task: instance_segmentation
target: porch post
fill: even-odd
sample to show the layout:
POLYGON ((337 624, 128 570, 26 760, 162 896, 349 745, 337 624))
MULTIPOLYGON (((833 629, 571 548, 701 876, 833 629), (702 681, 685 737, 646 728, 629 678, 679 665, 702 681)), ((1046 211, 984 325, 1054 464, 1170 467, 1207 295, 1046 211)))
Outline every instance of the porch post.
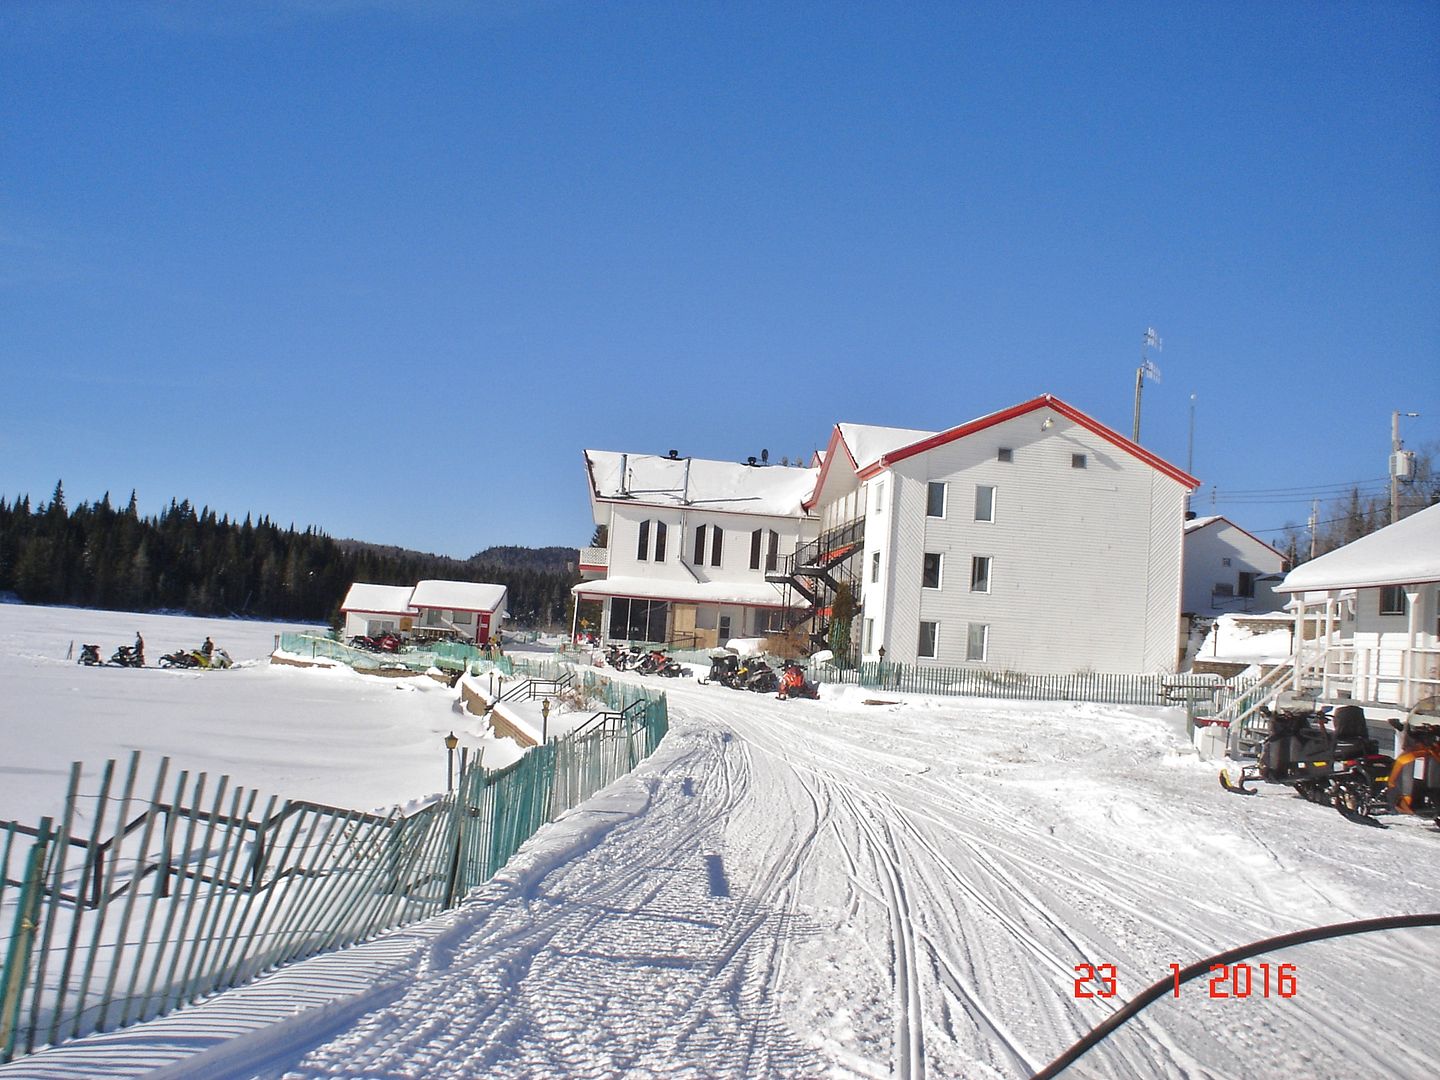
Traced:
POLYGON ((1405 586, 1408 607, 1407 630, 1407 644, 1400 657, 1401 682, 1399 703, 1405 710, 1416 704, 1421 696, 1421 690, 1416 681, 1419 656, 1416 651, 1419 644, 1422 592, 1419 585, 1405 586))

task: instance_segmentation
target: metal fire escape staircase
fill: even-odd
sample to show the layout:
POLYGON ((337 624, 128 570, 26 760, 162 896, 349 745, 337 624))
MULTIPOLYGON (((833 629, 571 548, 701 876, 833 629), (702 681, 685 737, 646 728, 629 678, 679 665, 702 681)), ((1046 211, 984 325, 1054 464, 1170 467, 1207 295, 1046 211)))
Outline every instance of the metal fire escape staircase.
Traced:
POLYGON ((792 630, 808 621, 810 625, 810 641, 815 648, 826 648, 834 598, 842 584, 848 586, 857 604, 860 597, 860 563, 853 557, 864 549, 864 519, 860 518, 828 531, 784 559, 782 567, 766 573, 766 580, 782 587, 787 608, 793 601, 792 593, 804 599, 810 609, 791 617, 785 629, 792 630))

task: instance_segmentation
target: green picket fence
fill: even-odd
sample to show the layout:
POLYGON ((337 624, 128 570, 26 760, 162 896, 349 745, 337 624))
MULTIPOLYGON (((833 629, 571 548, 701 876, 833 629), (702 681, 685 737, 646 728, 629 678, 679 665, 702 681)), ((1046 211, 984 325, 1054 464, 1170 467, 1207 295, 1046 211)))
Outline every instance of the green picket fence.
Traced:
POLYGON ((108 762, 94 791, 80 791, 81 766, 72 766, 64 814, 34 826, 0 822, 0 932, 8 935, 0 952, 0 1062, 92 1031, 103 1031, 155 1017, 212 992, 244 983, 279 965, 355 943, 452 907, 470 889, 492 877, 540 826, 630 771, 657 747, 669 727, 665 695, 612 686, 595 690, 613 704, 571 735, 536 748, 507 768, 494 771, 463 765, 454 791, 409 815, 364 813, 302 801, 265 798, 222 777, 172 771, 168 757, 143 779, 138 751, 124 767, 108 762))
POLYGON ((873 689, 955 696, 980 696, 1014 700, 1073 701, 1137 705, 1182 704, 1192 700, 1215 700, 1246 688, 1250 681, 1222 680, 1215 675, 1078 673, 1040 675, 972 668, 962 668, 870 661, 848 669, 827 665, 810 665, 810 677, 816 681, 856 685, 873 689))

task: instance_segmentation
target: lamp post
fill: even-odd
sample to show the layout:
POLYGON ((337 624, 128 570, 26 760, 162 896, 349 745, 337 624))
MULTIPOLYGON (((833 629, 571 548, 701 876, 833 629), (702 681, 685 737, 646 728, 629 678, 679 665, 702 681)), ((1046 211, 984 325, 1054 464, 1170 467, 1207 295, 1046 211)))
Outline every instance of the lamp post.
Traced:
POLYGON ((548 698, 542 699, 542 742, 548 742, 548 719, 551 708, 551 704, 548 698))
POLYGON ((878 677, 879 685, 883 688, 885 679, 884 676, 884 666, 886 650, 883 644, 877 650, 879 660, 878 677))
POLYGON ((447 792, 453 791, 453 776, 454 754, 459 741, 453 730, 443 739, 447 750, 447 792))

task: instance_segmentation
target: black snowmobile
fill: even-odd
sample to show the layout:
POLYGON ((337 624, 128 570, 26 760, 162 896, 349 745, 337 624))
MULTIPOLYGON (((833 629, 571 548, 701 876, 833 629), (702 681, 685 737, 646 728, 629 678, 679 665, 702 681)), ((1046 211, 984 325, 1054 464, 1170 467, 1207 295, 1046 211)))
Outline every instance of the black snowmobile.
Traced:
POLYGON ((738 654, 728 649, 718 649, 710 653, 711 664, 709 673, 701 683, 719 682, 723 685, 729 685, 740 665, 738 654))
POLYGON ((109 663, 124 667, 144 667, 143 657, 130 646, 120 645, 110 659, 109 663))
POLYGON ((104 663, 100 655, 99 646, 95 644, 82 644, 82 649, 79 657, 76 663, 88 666, 102 666, 104 663))
POLYGON ((1370 737, 1362 707, 1346 704, 1329 714, 1284 709, 1271 714, 1271 729, 1259 748, 1256 763, 1241 768, 1237 777, 1230 769, 1220 772, 1220 785, 1233 793, 1251 795, 1258 793, 1249 786, 1257 780, 1287 785, 1312 802, 1331 805, 1348 817, 1367 817, 1388 808, 1388 782, 1394 759, 1378 752, 1378 742, 1370 737))

